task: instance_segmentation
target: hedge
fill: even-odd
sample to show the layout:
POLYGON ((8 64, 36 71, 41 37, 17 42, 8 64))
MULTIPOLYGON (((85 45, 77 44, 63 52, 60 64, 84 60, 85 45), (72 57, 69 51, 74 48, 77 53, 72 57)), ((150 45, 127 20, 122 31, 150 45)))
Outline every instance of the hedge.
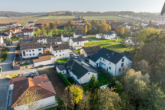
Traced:
POLYGON ((62 73, 59 73, 59 74, 61 78, 67 86, 71 86, 71 84, 67 79, 62 73))

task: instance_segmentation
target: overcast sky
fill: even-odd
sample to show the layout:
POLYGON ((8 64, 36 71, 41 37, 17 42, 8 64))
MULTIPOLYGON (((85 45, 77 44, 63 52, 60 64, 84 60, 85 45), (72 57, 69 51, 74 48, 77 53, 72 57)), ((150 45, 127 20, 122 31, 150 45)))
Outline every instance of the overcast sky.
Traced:
POLYGON ((27 12, 43 12, 62 11, 84 11, 82 12, 91 11, 98 11, 102 12, 107 11, 125 11, 144 12, 160 12, 162 8, 165 1, 165 0, 0 0, 0 11, 8 11, 27 12))

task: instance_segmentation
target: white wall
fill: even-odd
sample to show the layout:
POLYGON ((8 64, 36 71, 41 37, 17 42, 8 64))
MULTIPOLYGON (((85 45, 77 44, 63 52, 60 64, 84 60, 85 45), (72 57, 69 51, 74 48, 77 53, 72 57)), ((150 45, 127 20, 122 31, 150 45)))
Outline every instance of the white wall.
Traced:
POLYGON ((29 58, 38 57, 39 53, 43 54, 43 48, 35 48, 37 49, 33 49, 21 50, 22 56, 24 58, 29 58), (25 51, 26 56, 24 56, 23 51, 25 51), (37 50, 40 49, 41 49, 41 51, 37 50), (30 55, 31 53, 31 57, 30 55), (33 50, 34 50, 34 51, 33 52, 33 50), (29 51, 30 51, 30 52, 29 53, 29 51), (34 55, 33 56, 33 54, 34 54, 34 55))
POLYGON ((104 34, 105 39, 112 40, 116 38, 116 34, 108 35, 106 35, 104 34))
POLYGON ((87 41, 89 40, 83 41, 73 42, 73 40, 71 38, 69 41, 69 45, 73 47, 73 48, 77 50, 78 49, 82 49, 80 48, 84 47, 84 44, 90 41, 87 41))
POLYGON ((25 35, 33 36, 33 32, 24 32, 24 36, 25 35))
POLYGON ((85 56, 83 57, 88 57, 87 53, 83 50, 85 49, 80 49, 80 54, 83 54, 85 56))
POLYGON ((124 42, 126 43, 124 44, 133 45, 135 44, 129 39, 128 39, 124 42))
POLYGON ((59 73, 66 74, 68 72, 65 70, 60 71, 57 67, 56 65, 56 71, 59 73))
POLYGON ((0 37, 1 38, 0 40, 0 44, 1 46, 4 42, 3 37, 0 37))
POLYGON ((53 63, 52 60, 45 60, 47 61, 43 61, 34 63, 34 67, 36 67, 44 65, 48 65, 53 63))
POLYGON ((79 35, 76 35, 74 32, 73 37, 74 38, 78 38, 80 36, 83 38, 86 38, 86 36, 79 35))
MULTIPOLYGON (((39 108, 43 108, 47 106, 54 105, 52 104, 57 104, 58 105, 56 100, 55 97, 56 96, 53 96, 49 97, 39 100, 36 102, 37 106, 31 110, 35 110, 39 108)), ((14 110, 30 110, 26 107, 28 106, 22 105, 14 107, 14 110)))
POLYGON ((63 35, 61 35, 61 38, 62 42, 69 42, 69 39, 71 38, 67 37, 63 37, 63 35))
POLYGON ((102 39, 100 38, 102 38, 101 35, 97 34, 96 33, 96 38, 102 39))

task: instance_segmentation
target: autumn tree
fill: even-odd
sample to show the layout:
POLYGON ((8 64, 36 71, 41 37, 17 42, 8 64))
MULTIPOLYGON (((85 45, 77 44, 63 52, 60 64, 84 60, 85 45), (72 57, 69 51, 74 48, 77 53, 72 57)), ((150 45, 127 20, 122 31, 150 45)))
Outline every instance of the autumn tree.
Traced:
POLYGON ((121 27, 120 31, 121 35, 124 35, 126 28, 125 27, 121 27))
POLYGON ((88 30, 87 25, 85 25, 85 29, 84 30, 85 34, 86 34, 88 30))
POLYGON ((83 20, 82 23, 88 23, 88 21, 87 20, 83 20))
POLYGON ((25 91, 25 92, 21 97, 16 109, 17 110, 28 110, 26 109, 30 110, 34 110, 34 108, 37 109, 41 109, 42 103, 41 104, 38 100, 42 99, 44 96, 39 94, 38 93, 35 89, 34 91, 25 91), (25 106, 20 106, 20 105, 24 105, 25 106))
POLYGON ((93 28, 92 27, 91 23, 87 23, 84 25, 87 25, 87 28, 89 29, 93 28))
POLYGON ((57 20, 55 23, 56 26, 60 26, 60 22, 57 20))
POLYGON ((67 24, 70 26, 75 26, 75 22, 72 20, 70 20, 67 24))
POLYGON ((64 29, 63 33, 66 34, 67 32, 67 28, 65 26, 64 29))
POLYGON ((41 29, 40 33, 41 31, 41 35, 44 35, 45 33, 45 28, 42 24, 41 29))
POLYGON ((96 25, 96 21, 94 20, 92 20, 91 23, 92 26, 95 26, 96 25))
POLYGON ((48 25, 50 25, 50 29, 55 29, 53 28, 57 25, 53 22, 52 22, 48 25))
POLYGON ((40 29, 38 27, 36 30, 36 35, 40 35, 41 33, 40 34, 40 29))
POLYGON ((53 30, 53 33, 55 36, 58 35, 58 30, 56 26, 55 26, 53 30))
POLYGON ((78 29, 79 32, 84 32, 84 27, 83 26, 79 26, 78 29))
POLYGON ((47 34, 47 36, 50 31, 50 24, 48 23, 45 24, 45 29, 47 34))

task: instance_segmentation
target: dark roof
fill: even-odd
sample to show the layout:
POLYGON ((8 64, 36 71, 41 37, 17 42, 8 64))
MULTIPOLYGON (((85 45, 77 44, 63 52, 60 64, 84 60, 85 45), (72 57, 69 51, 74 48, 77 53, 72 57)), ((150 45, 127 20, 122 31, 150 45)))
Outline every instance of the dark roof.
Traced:
POLYGON ((72 38, 72 41, 75 42, 82 41, 86 41, 90 39, 86 38, 79 37, 77 38, 72 38))
POLYGON ((162 16, 165 12, 165 3, 164 3, 161 13, 162 16))
POLYGON ((103 34, 110 35, 115 34, 115 32, 113 31, 109 31, 111 32, 106 32, 103 34))
POLYGON ((116 52, 105 48, 102 48, 100 51, 92 55, 90 59, 95 62, 101 57, 115 64, 118 63, 119 59, 120 61, 122 57, 123 59, 123 56, 126 56, 121 53, 116 52))
POLYGON ((65 70, 67 69, 63 66, 65 65, 57 65, 56 67, 61 71, 65 70))
POLYGON ((33 29, 22 29, 22 32, 33 32, 33 29))
POLYGON ((92 56, 93 54, 97 52, 101 49, 100 46, 95 46, 91 47, 85 47, 81 48, 89 55, 87 56, 92 56))
POLYGON ((75 32, 76 36, 77 35, 85 36, 85 33, 83 32, 75 32))
POLYGON ((67 44, 53 44, 52 46, 53 50, 62 50, 69 49, 69 45, 67 44))
POLYGON ((39 48, 43 48, 43 47, 42 43, 24 43, 20 44, 20 50, 33 49, 39 48))
POLYGON ((73 34, 63 34, 63 37, 73 37, 73 34))
POLYGON ((122 54, 128 58, 128 59, 132 60, 133 59, 131 54, 129 53, 131 52, 128 52, 124 51, 126 52, 120 53, 122 54))
POLYGON ((71 60, 67 62, 66 65, 68 69, 69 66, 69 68, 73 73, 75 75, 79 78, 83 77, 86 73, 91 72, 97 73, 92 67, 88 66, 85 65, 80 62, 81 61, 75 60, 71 60))
POLYGON ((145 27, 147 28, 151 27, 150 28, 152 27, 158 29, 159 27, 159 26, 151 23, 145 27))
POLYGON ((29 21, 28 23, 35 23, 33 21, 29 21))

